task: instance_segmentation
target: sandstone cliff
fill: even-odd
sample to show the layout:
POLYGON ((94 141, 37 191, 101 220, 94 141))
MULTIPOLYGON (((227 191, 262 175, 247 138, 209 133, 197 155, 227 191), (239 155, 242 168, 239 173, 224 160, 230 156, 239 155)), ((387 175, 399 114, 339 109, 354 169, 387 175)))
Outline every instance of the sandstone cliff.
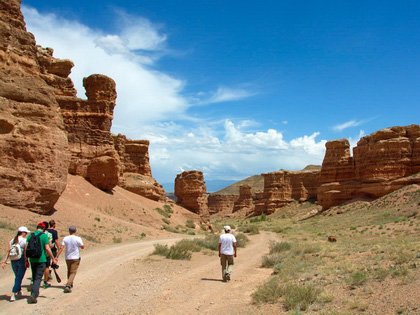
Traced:
POLYGON ((248 215, 252 213, 255 209, 254 200, 252 192, 252 187, 249 185, 244 185, 239 187, 239 198, 235 201, 234 205, 233 210, 234 213, 239 211, 243 213, 244 215, 248 215))
POLYGON ((163 188, 152 176, 151 168, 149 162, 149 140, 133 140, 126 138, 126 136, 120 134, 113 137, 115 148, 119 155, 121 163, 121 172, 118 185, 130 191, 156 201, 165 201, 167 198, 163 188))
POLYGON ((6 205, 44 213, 51 211, 66 186, 67 172, 69 161, 68 145, 65 129, 53 88, 49 87, 41 77, 41 67, 37 57, 37 50, 34 36, 26 31, 26 27, 20 8, 20 0, 0 0, 0 174, 0 203, 6 205))
POLYGON ((208 197, 208 207, 210 215, 219 214, 222 216, 227 216, 233 213, 233 211, 234 205, 238 198, 238 195, 226 195, 210 194, 208 197))
POLYGON ((53 88, 65 123, 71 155, 71 162, 68 170, 70 174, 79 175, 87 179, 94 185, 103 190, 110 190, 118 184, 119 166, 120 166, 119 157, 114 147, 114 143, 110 132, 117 95, 115 82, 110 78, 103 75, 92 75, 82 80, 86 91, 87 100, 78 98, 72 81, 68 76, 73 66, 72 62, 68 60, 62 60, 54 58, 52 49, 45 49, 38 47, 38 59, 41 60, 42 78, 53 88))
POLYGON ((200 171, 192 170, 194 171, 185 171, 177 176, 175 180, 175 195, 177 198, 177 204, 182 206, 191 211, 198 214, 202 219, 205 223, 209 221, 209 214, 208 203, 204 178, 203 173, 200 171))
POLYGON ((393 127, 384 129, 362 138, 353 150, 353 157, 350 156, 350 144, 346 139, 330 141, 326 145, 326 153, 323 163, 320 178, 320 185, 318 189, 318 202, 324 210, 355 198, 377 198, 396 190, 408 184, 420 182, 418 178, 409 176, 420 172, 420 125, 411 125, 403 127, 393 127))
POLYGON ((295 200, 302 202, 316 197, 320 171, 315 168, 311 168, 311 169, 299 171, 279 171, 263 174, 264 180, 264 192, 260 195, 255 207, 255 214, 258 215, 263 213, 270 214, 282 207, 295 200))

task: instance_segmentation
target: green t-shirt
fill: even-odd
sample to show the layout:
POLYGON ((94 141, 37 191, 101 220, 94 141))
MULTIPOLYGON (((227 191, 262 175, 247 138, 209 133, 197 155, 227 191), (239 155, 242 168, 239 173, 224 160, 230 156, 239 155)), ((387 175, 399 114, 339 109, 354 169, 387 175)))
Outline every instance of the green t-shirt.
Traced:
MULTIPOLYGON (((38 258, 29 258, 29 261, 32 263, 38 263, 47 262, 47 255, 45 249, 45 245, 48 245, 49 243, 48 237, 46 234, 39 230, 37 230, 33 233, 36 235, 40 234, 41 233, 40 239, 42 248, 42 253, 40 257, 38 258)), ((27 244, 32 236, 32 232, 27 238, 27 244)))

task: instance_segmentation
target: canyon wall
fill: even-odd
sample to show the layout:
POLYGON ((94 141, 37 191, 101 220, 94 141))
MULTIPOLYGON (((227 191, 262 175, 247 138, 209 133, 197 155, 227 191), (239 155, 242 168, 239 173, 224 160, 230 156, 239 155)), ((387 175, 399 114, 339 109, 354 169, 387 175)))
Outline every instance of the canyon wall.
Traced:
POLYGON ((274 213, 278 209, 295 200, 302 202, 316 197, 320 171, 315 167, 314 167, 300 171, 279 171, 263 174, 264 180, 264 189, 263 193, 259 195, 259 199, 256 203, 255 208, 255 214, 259 215, 263 213, 268 214, 274 213))
POLYGON ((222 216, 227 216, 233 213, 233 211, 234 205, 238 198, 238 195, 226 195, 210 194, 208 197, 208 207, 210 215, 219 214, 222 216))
POLYGON ((119 134, 118 136, 113 135, 114 145, 117 152, 120 158, 121 164, 121 171, 118 185, 130 191, 156 201, 166 201, 166 194, 161 184, 157 183, 155 179, 153 178, 149 161, 149 140, 132 140, 123 135, 119 134))
POLYGON ((326 152, 322 167, 320 178, 320 185, 318 189, 318 202, 324 210, 356 198, 365 198, 372 199, 380 197, 411 183, 420 183, 420 178, 411 176, 420 172, 420 125, 410 125, 409 126, 385 128, 360 139, 353 151, 353 157, 350 156, 350 143, 344 139, 331 141, 326 144, 326 152))
POLYGON ((193 212, 198 214, 204 222, 208 222, 209 220, 208 198, 207 196, 205 183, 203 174, 201 171, 193 170, 191 171, 185 171, 180 174, 178 174, 175 180, 175 195, 177 199, 176 203, 181 206, 193 212))
POLYGON ((243 185, 239 187, 239 197, 235 202, 233 208, 233 213, 238 212, 240 212, 245 215, 248 215, 254 212, 255 208, 253 196, 252 191, 252 187, 249 185, 243 185))
POLYGON ((112 125, 113 115, 117 95, 115 82, 107 76, 95 74, 83 79, 83 84, 86 91, 87 101, 77 97, 72 80, 68 77, 74 64, 69 60, 61 60, 53 57, 53 49, 38 47, 37 54, 40 61, 42 72, 42 77, 54 90, 66 128, 71 156, 71 161, 68 170, 70 174, 79 175, 87 179, 94 185, 103 190, 110 190, 118 184, 120 168, 119 157, 115 149, 110 130, 112 125))
POLYGON ((27 31, 23 16, 20 10, 20 0, 0 0, 0 174, 0 203, 6 205, 30 210, 42 213, 50 212, 66 186, 70 154, 68 150, 68 143, 65 128, 53 88, 47 85, 41 76, 42 68, 37 57, 37 50, 34 36, 27 31))

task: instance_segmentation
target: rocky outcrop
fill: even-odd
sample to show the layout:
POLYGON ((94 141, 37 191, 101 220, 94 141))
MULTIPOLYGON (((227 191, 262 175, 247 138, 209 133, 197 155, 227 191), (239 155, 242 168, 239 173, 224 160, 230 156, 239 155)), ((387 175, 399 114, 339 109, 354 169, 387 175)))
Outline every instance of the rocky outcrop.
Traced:
POLYGON ((42 71, 37 55, 37 51, 34 36, 26 31, 25 23, 20 8, 20 0, 0 0, 0 174, 0 203, 6 205, 30 210, 42 213, 50 212, 66 186, 69 157, 66 133, 54 91, 41 77, 42 71))
POLYGON ((420 172, 420 125, 411 125, 403 127, 393 127, 384 129, 362 138, 353 150, 353 157, 350 156, 350 144, 346 139, 331 141, 326 144, 326 153, 322 167, 320 178, 320 185, 318 189, 318 202, 324 210, 356 198, 377 198, 396 190, 408 184, 420 182, 418 178, 409 176, 420 172))
POLYGON ((235 201, 233 209, 233 212, 237 212, 240 211, 247 215, 253 212, 254 212, 255 208, 253 196, 252 191, 252 187, 249 185, 244 185, 239 187, 239 198, 235 201))
POLYGON ((118 184, 119 166, 119 157, 114 147, 114 143, 110 132, 117 95, 115 82, 107 76, 95 74, 83 79, 83 84, 86 90, 87 100, 77 98, 72 80, 68 77, 74 64, 69 60, 61 60, 53 57, 53 49, 37 47, 37 55, 41 65, 42 77, 54 90, 66 128, 71 156, 71 162, 68 170, 70 174, 83 176, 100 189, 109 190, 113 188, 118 184))
POLYGON ((235 202, 237 201, 238 197, 238 195, 226 195, 210 194, 208 197, 208 207, 210 215, 219 214, 222 216, 228 216, 226 215, 232 214, 235 202))
POLYGON ((299 171, 279 171, 263 174, 264 180, 264 191, 255 205, 255 214, 259 215, 263 213, 268 214, 274 213, 278 209, 295 200, 302 202, 316 197, 320 171, 317 169, 311 168, 311 169, 299 171))
POLYGON ((177 199, 176 203, 197 214, 201 217, 204 222, 209 222, 209 217, 208 202, 205 183, 203 173, 200 171, 193 170, 191 171, 185 171, 180 174, 178 174, 175 180, 175 195, 177 199))
POLYGON ((126 136, 120 134, 113 137, 115 148, 119 155, 121 163, 121 174, 119 180, 119 186, 150 199, 158 201, 164 201, 167 199, 164 188, 152 177, 151 168, 149 162, 149 140, 133 140, 126 138, 126 136))

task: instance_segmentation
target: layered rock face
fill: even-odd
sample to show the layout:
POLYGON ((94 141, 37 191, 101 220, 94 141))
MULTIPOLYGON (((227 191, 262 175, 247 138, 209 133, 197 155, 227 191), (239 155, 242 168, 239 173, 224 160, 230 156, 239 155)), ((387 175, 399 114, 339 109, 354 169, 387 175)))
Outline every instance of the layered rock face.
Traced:
POLYGON ((339 140, 331 141, 326 144, 326 153, 322 167, 318 192, 318 202, 324 210, 355 198, 377 198, 396 190, 410 183, 418 183, 419 179, 415 177, 411 178, 409 176, 420 172, 420 125, 411 125, 403 127, 393 127, 384 129, 362 138, 353 150, 353 157, 350 156, 350 146, 347 140, 339 140))
POLYGON ((232 213, 233 211, 234 205, 238 198, 238 195, 220 195, 212 194, 208 196, 208 207, 210 215, 219 214, 224 215, 228 215, 232 213))
POLYGON ((191 211, 198 214, 204 222, 208 222, 209 218, 208 201, 206 192, 206 188, 203 173, 200 171, 192 170, 194 171, 185 171, 177 176, 175 180, 175 195, 177 198, 177 204, 182 206, 191 211))
POLYGON ((313 170, 291 171, 279 171, 263 174, 264 180, 264 191, 255 205, 255 214, 259 215, 263 213, 268 214, 274 213, 278 209, 295 200, 302 202, 316 197, 320 171, 317 169, 313 170))
POLYGON ((103 190, 110 190, 118 184, 119 166, 119 157, 114 147, 114 143, 110 132, 117 95, 115 82, 107 76, 95 74, 83 79, 83 84, 86 90, 87 100, 77 98, 72 80, 68 77, 74 64, 69 60, 61 60, 53 57, 53 50, 49 48, 45 49, 38 47, 37 53, 41 65, 42 77, 54 90, 66 128, 71 156, 71 162, 68 170, 70 174, 79 175, 87 179, 94 185, 103 190))
POLYGON ((150 199, 158 201, 166 201, 166 195, 162 186, 152 177, 151 168, 149 162, 149 140, 133 140, 126 138, 126 136, 120 134, 113 137, 115 148, 119 155, 121 163, 121 172, 119 180, 119 186, 150 199))
POLYGON ((30 210, 42 213, 50 212, 66 186, 69 158, 67 138, 63 122, 53 88, 49 87, 41 77, 42 71, 38 59, 34 36, 26 31, 24 20, 21 12, 19 0, 0 0, 0 174, 0 203, 6 205, 30 210))
POLYGON ((253 196, 252 191, 252 187, 248 185, 241 185, 239 189, 239 198, 235 201, 233 209, 233 212, 237 212, 240 211, 245 212, 246 216, 247 215, 251 213, 254 212, 255 208, 253 196))

